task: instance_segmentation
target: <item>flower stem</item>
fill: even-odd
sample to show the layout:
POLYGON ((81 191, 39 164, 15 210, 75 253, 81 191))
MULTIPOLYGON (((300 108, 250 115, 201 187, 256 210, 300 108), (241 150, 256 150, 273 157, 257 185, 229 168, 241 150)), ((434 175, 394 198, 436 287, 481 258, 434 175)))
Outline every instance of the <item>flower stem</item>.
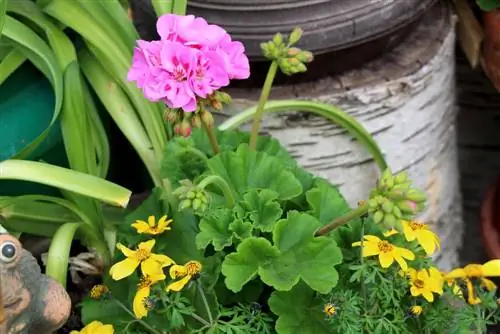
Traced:
POLYGON ((207 125, 207 124, 203 122, 203 127, 208 137, 213 150, 215 154, 217 154, 221 151, 220 150, 215 133, 213 127, 213 125, 207 125))
POLYGON ((321 228, 316 231, 315 236, 320 236, 325 235, 331 231, 350 222, 352 220, 360 217, 368 212, 369 207, 368 203, 364 203, 364 204, 342 216, 335 219, 335 220, 321 228))
POLYGON ((210 325, 214 324, 213 323, 213 319, 211 311, 202 286, 200 280, 197 280, 197 288, 199 293, 201 297, 206 310, 208 315, 210 325))
POLYGON ((257 139, 260 129, 260 124, 263 116, 264 110, 264 106, 268 99, 271 91, 272 85, 278 69, 278 63, 275 59, 271 64, 269 69, 262 89, 257 108, 253 121, 251 135, 249 145, 252 150, 256 148, 257 139))
POLYGON ((160 332, 149 325, 145 322, 139 319, 135 316, 133 312, 132 312, 122 303, 119 300, 115 299, 114 299, 117 304, 127 313, 133 317, 136 321, 149 330, 153 333, 156 334, 161 334, 161 332, 160 332))
POLYGON ((364 323, 366 319, 367 313, 366 287, 365 285, 364 276, 364 260, 363 253, 364 245, 365 223, 365 219, 361 217, 361 231, 360 236, 361 240, 360 255, 360 260, 362 271, 360 277, 361 290, 361 294, 363 299, 363 326, 364 328, 364 323))
POLYGON ((172 13, 175 14, 180 15, 184 15, 186 14, 187 4, 187 0, 173 0, 173 4, 172 13))
POLYGON ((226 199, 226 203, 229 208, 232 208, 235 204, 235 197, 232 190, 229 185, 221 176, 217 175, 209 175, 201 181, 198 185, 199 189, 204 189, 210 184, 214 184, 222 191, 225 198, 226 199))

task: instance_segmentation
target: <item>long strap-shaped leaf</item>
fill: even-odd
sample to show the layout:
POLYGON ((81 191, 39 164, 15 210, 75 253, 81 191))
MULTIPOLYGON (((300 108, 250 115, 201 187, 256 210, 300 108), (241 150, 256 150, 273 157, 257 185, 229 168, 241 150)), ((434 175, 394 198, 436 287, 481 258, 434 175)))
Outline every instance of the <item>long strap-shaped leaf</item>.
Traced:
POLYGON ((6 15, 7 3, 8 0, 0 0, 0 37, 1 37, 6 15))
POLYGON ((53 116, 47 127, 36 139, 15 155, 15 158, 25 158, 30 155, 45 138, 58 118, 62 105, 63 84, 63 80, 61 68, 54 53, 49 47, 38 35, 25 25, 19 21, 7 15, 5 18, 5 24, 2 32, 3 36, 15 43, 16 47, 47 77, 53 86, 55 95, 55 103, 53 116))
MULTIPOLYGON (((315 102, 294 100, 284 100, 282 101, 271 101, 265 104, 264 111, 268 113, 291 111, 304 111, 313 113, 323 117, 340 126, 346 130, 364 146, 374 159, 381 171, 387 169, 387 164, 381 151, 374 139, 356 119, 339 109, 328 104, 315 102)), ((219 130, 225 130, 234 129, 251 120, 256 112, 256 107, 252 107, 247 109, 240 113, 232 117, 219 126, 219 130)))
POLYGON ((13 73, 25 62, 27 58, 16 48, 13 48, 3 59, 0 63, 0 85, 13 73))

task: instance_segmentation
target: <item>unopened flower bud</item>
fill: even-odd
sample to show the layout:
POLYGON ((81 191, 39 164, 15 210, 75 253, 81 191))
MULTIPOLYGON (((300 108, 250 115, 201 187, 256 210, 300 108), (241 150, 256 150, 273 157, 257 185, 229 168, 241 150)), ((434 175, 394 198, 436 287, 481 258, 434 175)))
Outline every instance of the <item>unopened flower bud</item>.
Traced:
POLYGON ((381 211, 376 211, 373 215, 373 217, 372 217, 375 224, 378 224, 382 222, 384 218, 384 213, 381 211))
POLYGON ((211 102, 211 107, 218 111, 220 111, 222 108, 222 104, 219 100, 215 99, 213 99, 209 102, 211 102))
POLYGON ((413 215, 417 213, 417 205, 414 201, 408 200, 404 200, 396 203, 396 206, 404 213, 413 215))
POLYGON ((191 133, 191 127, 189 123, 190 122, 186 120, 188 119, 186 119, 181 122, 181 123, 176 125, 176 127, 174 127, 174 131, 176 131, 176 135, 177 134, 184 137, 189 137, 191 133), (176 129, 177 127, 177 131, 176 129))
POLYGON ((392 213, 394 206, 394 205, 390 200, 386 199, 382 204, 382 210, 386 213, 392 213))
POLYGON ((202 123, 206 125, 208 127, 212 127, 214 123, 214 119, 211 112, 207 111, 208 110, 203 110, 200 114, 201 119, 202 123))
POLYGON ((277 48, 274 44, 273 42, 264 42, 266 43, 261 43, 261 49, 265 57, 271 60, 277 59, 279 55, 279 52, 277 48))
POLYGON ((295 73, 302 73, 307 71, 307 67, 303 63, 299 63, 299 64, 295 66, 295 73))
POLYGON ((202 124, 202 122, 200 116, 197 114, 196 114, 192 117, 191 121, 192 127, 195 128, 200 128, 202 124))
POLYGON ((395 226, 397 220, 395 216, 391 214, 385 214, 384 216, 383 223, 385 227, 391 228, 395 226))
POLYGON ((169 123, 174 124, 179 118, 178 112, 169 108, 165 110, 164 115, 164 119, 169 122, 169 123))
POLYGON ((405 171, 403 171, 394 176, 394 182, 396 185, 405 183, 408 179, 408 173, 405 171))
POLYGON ((294 58, 302 51, 298 48, 292 47, 294 48, 290 48, 286 50, 286 55, 291 58, 293 57, 294 58))
POLYGON ((218 100, 224 104, 230 104, 232 100, 231 97, 228 93, 222 92, 217 92, 217 96, 218 100))
POLYGON ((297 27, 293 29, 289 37, 289 38, 288 42, 290 46, 293 45, 295 45, 301 38, 303 34, 303 30, 302 29, 297 27))
POLYGON ((273 42, 276 47, 279 47, 283 45, 283 35, 280 33, 276 33, 273 37, 273 42))
POLYGON ((426 194, 422 191, 418 189, 412 188, 414 189, 409 189, 406 194, 406 195, 408 199, 416 202, 419 203, 425 202, 426 198, 426 194))
POLYGON ((297 54, 296 58, 301 62, 304 63, 308 63, 312 62, 313 58, 314 58, 312 53, 308 51, 301 51, 297 54))

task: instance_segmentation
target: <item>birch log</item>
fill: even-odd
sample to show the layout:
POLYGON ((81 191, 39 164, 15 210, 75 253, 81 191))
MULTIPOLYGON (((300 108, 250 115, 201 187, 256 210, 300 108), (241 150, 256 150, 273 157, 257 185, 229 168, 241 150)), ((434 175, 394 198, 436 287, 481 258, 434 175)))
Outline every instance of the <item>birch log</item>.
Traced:
POLYGON ((459 112, 458 116, 459 142, 459 161, 465 225, 464 245, 461 254, 461 262, 466 263, 482 263, 488 259, 484 251, 479 223, 481 203, 486 192, 491 185, 495 183, 496 179, 500 172, 500 96, 489 80, 480 69, 472 70, 469 64, 461 52, 457 53, 457 83, 459 112))
MULTIPOLYGON (((445 271, 456 265, 458 249, 461 243, 462 223, 458 177, 455 117, 456 113, 454 71, 454 21, 448 8, 440 4, 427 14, 411 36, 395 49, 360 68, 342 75, 292 87, 276 87, 272 93, 271 99, 298 98, 325 102, 339 107, 358 119, 374 137, 379 144, 394 172, 407 170, 417 186, 427 191, 429 197, 428 206, 422 217, 441 238, 442 246, 436 257, 438 264, 445 271)), ((365 199, 375 183, 378 173, 372 158, 343 130, 323 119, 296 112, 277 115, 267 115, 263 123, 263 130, 277 138, 297 159, 302 166, 338 185, 349 203, 353 206, 359 199, 365 199)), ((260 90, 250 91, 235 90, 230 92, 235 100, 231 109, 243 108, 255 104, 260 90)), ((227 110, 230 114, 236 110, 227 110)))

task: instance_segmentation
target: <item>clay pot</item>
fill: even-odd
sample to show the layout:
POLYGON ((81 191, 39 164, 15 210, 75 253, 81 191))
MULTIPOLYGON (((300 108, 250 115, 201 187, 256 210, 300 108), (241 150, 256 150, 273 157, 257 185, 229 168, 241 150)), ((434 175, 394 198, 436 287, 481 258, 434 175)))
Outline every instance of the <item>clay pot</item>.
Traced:
POLYGON ((486 194, 481 205, 480 220, 484 245, 487 255, 492 259, 500 258, 500 176, 495 183, 489 189, 486 194))
POLYGON ((497 91, 500 91, 500 10, 495 10, 493 11, 483 13, 483 19, 485 34, 485 39, 483 49, 483 56, 487 74, 497 91))

